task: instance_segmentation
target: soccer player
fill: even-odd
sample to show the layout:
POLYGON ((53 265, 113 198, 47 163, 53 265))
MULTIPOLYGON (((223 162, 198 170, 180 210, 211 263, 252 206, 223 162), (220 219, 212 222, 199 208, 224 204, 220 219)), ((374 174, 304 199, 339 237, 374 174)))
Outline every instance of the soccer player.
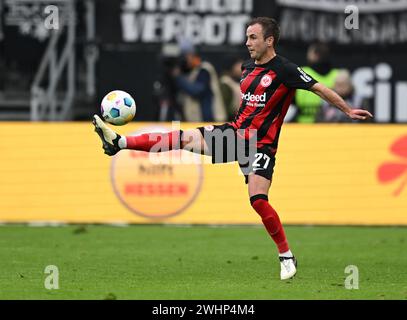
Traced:
POLYGON ((243 64, 240 84, 242 95, 239 109, 233 121, 220 125, 202 127, 187 131, 178 130, 160 134, 154 133, 154 137, 150 133, 133 136, 121 136, 106 126, 102 120, 95 114, 93 121, 95 130, 101 138, 105 153, 111 156, 123 149, 129 149, 150 152, 157 152, 156 143, 167 146, 159 150, 164 151, 181 149, 212 156, 212 163, 218 163, 232 161, 238 161, 246 180, 251 205, 261 218, 265 228, 275 243, 278 249, 281 269, 279 277, 283 280, 292 278, 297 273, 297 260, 291 251, 282 225, 276 211, 269 203, 268 194, 271 183, 280 132, 284 119, 296 89, 310 90, 341 110, 351 119, 358 120, 367 119, 372 116, 368 111, 360 109, 353 109, 336 93, 322 84, 318 83, 295 64, 277 54, 275 50, 280 34, 279 26, 274 19, 266 17, 259 17, 253 19, 248 25, 246 33, 247 39, 246 43, 251 59, 243 64), (247 144, 233 144, 217 139, 213 144, 213 132, 219 134, 232 132, 237 140, 249 141, 247 144), (238 155, 242 153, 243 148, 245 153, 254 144, 255 154, 249 157, 246 163, 240 161, 238 155), (235 150, 227 150, 233 145, 235 150), (227 154, 218 155, 226 150, 227 154), (256 141, 250 141, 254 135, 256 141))

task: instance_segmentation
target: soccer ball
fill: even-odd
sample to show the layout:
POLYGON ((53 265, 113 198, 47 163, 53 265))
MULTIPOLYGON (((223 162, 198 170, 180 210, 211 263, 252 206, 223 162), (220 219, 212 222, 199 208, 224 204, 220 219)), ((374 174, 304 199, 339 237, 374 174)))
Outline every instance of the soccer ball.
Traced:
POLYGON ((131 95, 126 92, 118 90, 115 90, 108 93, 103 99, 101 105, 101 113, 104 120, 111 124, 119 126, 123 125, 129 122, 134 118, 136 111, 136 105, 134 100, 131 95))

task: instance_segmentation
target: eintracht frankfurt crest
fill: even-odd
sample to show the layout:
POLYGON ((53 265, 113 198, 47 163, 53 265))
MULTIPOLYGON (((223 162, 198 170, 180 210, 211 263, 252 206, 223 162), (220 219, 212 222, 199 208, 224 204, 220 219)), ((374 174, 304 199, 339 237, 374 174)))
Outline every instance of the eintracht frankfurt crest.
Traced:
POLYGON ((270 86, 272 82, 272 78, 271 76, 266 74, 266 75, 263 76, 261 80, 261 85, 266 88, 266 87, 270 86))

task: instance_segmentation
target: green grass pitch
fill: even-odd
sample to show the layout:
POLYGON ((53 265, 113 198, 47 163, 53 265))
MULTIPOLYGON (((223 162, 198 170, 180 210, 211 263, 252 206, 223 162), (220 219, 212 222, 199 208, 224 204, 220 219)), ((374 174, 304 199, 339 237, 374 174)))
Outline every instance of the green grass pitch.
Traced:
POLYGON ((199 226, 193 227, 167 226, 132 226, 128 227, 96 226, 33 227, 17 225, 0 226, 0 299, 407 299, 407 229, 400 227, 321 227, 287 226, 286 231, 292 249, 299 261, 298 274, 294 279, 283 282, 279 278, 279 265, 276 248, 262 227, 246 227, 240 226, 216 228, 199 226), (43 284, 47 276, 43 271, 47 265, 56 265, 59 271, 59 290, 46 290, 43 284), (345 289, 345 268, 349 265, 357 265, 359 273, 359 289, 345 289))

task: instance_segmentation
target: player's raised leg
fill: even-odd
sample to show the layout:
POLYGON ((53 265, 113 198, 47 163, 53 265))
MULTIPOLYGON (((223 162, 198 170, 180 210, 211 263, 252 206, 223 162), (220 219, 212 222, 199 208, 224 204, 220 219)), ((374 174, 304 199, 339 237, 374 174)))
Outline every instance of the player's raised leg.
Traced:
POLYGON ((123 149, 129 149, 148 152, 165 152, 165 151, 182 149, 188 151, 201 154, 209 154, 207 145, 201 133, 198 129, 186 130, 187 131, 178 130, 161 133, 146 133, 134 136, 121 136, 106 125, 100 117, 94 114, 93 118, 93 122, 95 129, 102 141, 104 150, 106 154, 111 156, 123 149))
POLYGON ((297 262, 296 259, 290 250, 284 229, 277 213, 268 201, 268 193, 271 183, 271 181, 259 175, 254 174, 250 174, 248 178, 248 186, 251 205, 260 216, 267 231, 274 241, 277 246, 279 253, 280 266, 281 266, 280 276, 281 280, 291 279, 296 273, 297 262))

